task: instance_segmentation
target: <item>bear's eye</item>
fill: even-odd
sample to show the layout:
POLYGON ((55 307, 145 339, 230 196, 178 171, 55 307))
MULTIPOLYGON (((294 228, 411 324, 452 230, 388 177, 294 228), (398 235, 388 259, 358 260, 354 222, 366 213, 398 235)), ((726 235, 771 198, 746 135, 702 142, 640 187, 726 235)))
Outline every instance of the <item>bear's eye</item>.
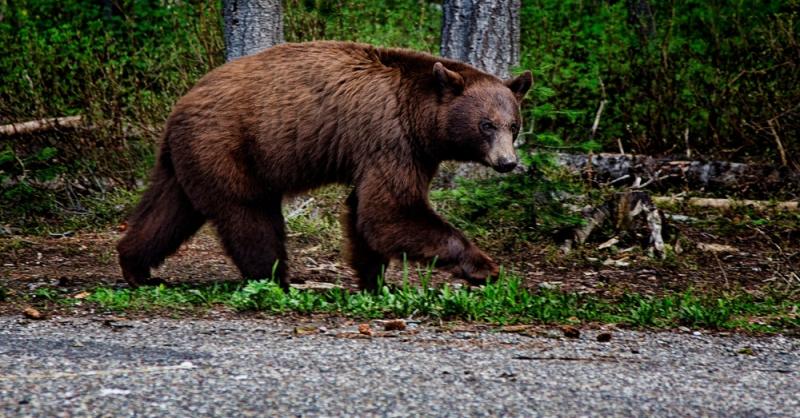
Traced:
POLYGON ((516 123, 512 123, 510 127, 513 133, 514 132, 516 134, 518 130, 519 127, 518 126, 516 123))
POLYGON ((492 132, 496 130, 496 126, 491 122, 487 120, 483 120, 480 124, 480 128, 482 132, 488 133, 492 132))

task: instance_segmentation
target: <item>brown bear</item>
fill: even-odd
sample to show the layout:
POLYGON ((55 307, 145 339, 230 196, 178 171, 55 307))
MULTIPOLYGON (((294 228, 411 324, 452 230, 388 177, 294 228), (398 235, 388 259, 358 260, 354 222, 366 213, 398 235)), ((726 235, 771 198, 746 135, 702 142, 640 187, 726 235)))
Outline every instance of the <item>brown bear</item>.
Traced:
POLYGON ((520 102, 532 83, 530 71, 506 82, 464 63, 402 49, 386 49, 364 44, 337 42, 312 42, 278 45, 260 53, 229 62, 204 76, 176 105, 168 118, 160 151, 148 188, 129 220, 128 231, 117 246, 124 279, 132 286, 151 282, 150 269, 159 265, 208 220, 214 224, 225 249, 245 278, 276 278, 284 289, 288 287, 282 198, 331 183, 342 183, 354 186, 348 198, 344 227, 349 243, 349 258, 363 289, 375 289, 383 267, 393 258, 405 257, 451 269, 467 280, 480 283, 499 272, 496 263, 432 210, 428 200, 429 185, 442 160, 475 161, 507 173, 518 163, 512 142, 521 127, 520 102))

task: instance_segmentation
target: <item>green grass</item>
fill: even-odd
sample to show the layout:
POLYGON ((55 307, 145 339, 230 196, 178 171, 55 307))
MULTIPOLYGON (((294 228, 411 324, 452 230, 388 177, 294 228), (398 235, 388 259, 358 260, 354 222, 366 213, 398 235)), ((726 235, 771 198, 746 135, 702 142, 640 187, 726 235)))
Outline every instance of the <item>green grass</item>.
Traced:
POLYGON ((271 314, 298 314, 325 313, 365 319, 384 318, 413 318, 471 321, 495 324, 535 323, 552 324, 572 322, 593 323, 611 323, 637 328, 672 328, 680 326, 710 329, 735 329, 760 332, 777 332, 800 329, 800 319, 797 315, 800 301, 789 295, 757 297, 742 292, 713 295, 696 294, 692 290, 659 296, 631 294, 615 299, 551 290, 533 291, 522 286, 521 281, 513 277, 505 277, 495 283, 475 289, 446 285, 434 288, 424 283, 420 286, 405 284, 395 288, 384 286, 375 294, 336 289, 321 292, 292 289, 285 293, 272 281, 266 280, 198 286, 153 286, 130 289, 97 288, 87 300, 114 311, 166 309, 190 309, 225 305, 238 311, 256 311, 271 314))

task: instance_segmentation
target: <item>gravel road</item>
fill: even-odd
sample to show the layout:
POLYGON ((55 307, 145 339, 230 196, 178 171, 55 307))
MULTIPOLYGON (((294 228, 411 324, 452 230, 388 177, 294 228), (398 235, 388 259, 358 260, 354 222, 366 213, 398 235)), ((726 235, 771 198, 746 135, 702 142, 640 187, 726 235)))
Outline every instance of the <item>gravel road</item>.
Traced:
POLYGON ((616 331, 609 343, 596 342, 597 331, 585 330, 579 339, 564 339, 557 330, 528 334, 467 330, 449 330, 423 326, 363 339, 353 324, 341 323, 308 335, 295 335, 297 324, 278 320, 111 320, 100 318, 54 318, 44 321, 29 321, 16 317, 0 317, 0 416, 441 416, 783 416, 800 417, 800 339, 779 336, 766 338, 616 331))

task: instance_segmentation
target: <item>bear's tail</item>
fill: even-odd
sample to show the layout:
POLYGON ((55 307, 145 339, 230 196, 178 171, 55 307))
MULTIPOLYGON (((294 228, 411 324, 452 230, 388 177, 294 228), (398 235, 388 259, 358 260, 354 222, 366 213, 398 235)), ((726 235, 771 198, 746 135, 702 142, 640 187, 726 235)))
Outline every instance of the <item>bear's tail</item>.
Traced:
POLYGON ((128 219, 127 233, 120 241, 117 246, 123 276, 128 283, 134 286, 147 283, 150 279, 150 269, 159 266, 166 257, 175 252, 183 242, 192 236, 205 222, 205 218, 193 206, 177 180, 170 150, 167 141, 163 141, 159 156, 151 175, 150 183, 137 206, 128 219))

